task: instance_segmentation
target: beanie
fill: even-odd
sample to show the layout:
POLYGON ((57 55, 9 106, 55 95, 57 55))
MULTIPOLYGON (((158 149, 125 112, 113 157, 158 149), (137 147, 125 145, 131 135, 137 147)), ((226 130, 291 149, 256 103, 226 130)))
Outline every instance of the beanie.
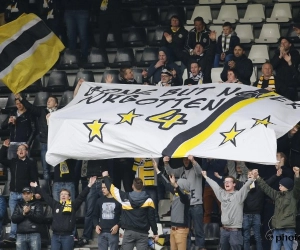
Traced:
POLYGON ((283 186, 289 190, 292 190, 294 185, 294 181, 290 178, 286 177, 282 179, 279 181, 279 184, 283 186))

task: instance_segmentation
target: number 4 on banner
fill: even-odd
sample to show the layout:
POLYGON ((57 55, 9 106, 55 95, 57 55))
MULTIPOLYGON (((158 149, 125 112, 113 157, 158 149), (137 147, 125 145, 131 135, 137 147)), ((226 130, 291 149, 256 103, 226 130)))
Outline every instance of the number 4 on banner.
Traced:
POLYGON ((159 129, 167 130, 171 129, 174 125, 183 125, 187 123, 187 120, 183 119, 186 117, 186 114, 182 113, 180 113, 181 109, 172 109, 174 110, 170 110, 163 113, 153 115, 146 118, 146 121, 154 122, 155 123, 159 123, 159 129))

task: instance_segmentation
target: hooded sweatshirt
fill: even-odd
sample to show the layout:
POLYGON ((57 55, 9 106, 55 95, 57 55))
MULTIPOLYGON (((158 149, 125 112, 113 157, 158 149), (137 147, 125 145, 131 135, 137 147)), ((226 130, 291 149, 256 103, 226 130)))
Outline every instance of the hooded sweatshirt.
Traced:
POLYGON ((110 192, 114 198, 114 199, 118 201, 122 206, 121 227, 125 229, 130 230, 141 233, 148 234, 150 226, 155 236, 157 234, 157 227, 155 217, 155 208, 153 200, 151 199, 145 191, 140 191, 124 192, 120 190, 113 185, 108 177, 104 177, 104 181, 107 188, 110 192))

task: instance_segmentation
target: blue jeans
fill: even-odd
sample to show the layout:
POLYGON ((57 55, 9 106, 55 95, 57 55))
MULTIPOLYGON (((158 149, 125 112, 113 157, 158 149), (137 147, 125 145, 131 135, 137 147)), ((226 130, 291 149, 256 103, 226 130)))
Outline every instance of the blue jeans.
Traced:
POLYGON ((16 250, 41 250, 41 238, 39 233, 30 233, 28 234, 17 234, 16 246, 16 250))
POLYGON ((237 231, 228 231, 221 228, 221 235, 220 242, 221 250, 241 250, 242 248, 243 242, 243 238, 241 230, 237 231))
POLYGON ((295 230, 293 229, 274 229, 273 234, 272 246, 271 249, 274 250, 280 250, 282 245, 283 245, 285 250, 293 250, 293 241, 295 237, 295 230))
POLYGON ((98 235, 98 249, 101 250, 108 250, 108 246, 110 250, 118 250, 119 236, 119 234, 118 233, 113 235, 112 234, 107 232, 103 232, 98 235))
POLYGON ((83 235, 82 237, 88 240, 91 239, 92 239, 92 235, 94 227, 93 226, 93 210, 95 206, 97 200, 100 196, 103 193, 101 192, 102 186, 102 179, 97 179, 95 183, 91 186, 90 191, 87 197, 86 198, 86 213, 84 225, 83 235))
POLYGON ((263 250, 262 243, 260 228, 261 226, 261 218, 260 214, 244 214, 243 219, 243 226, 244 250, 250 250, 250 245, 251 229, 252 227, 256 243, 256 250, 263 250))
MULTIPOLYGON (((214 64, 213 66, 214 68, 219 67, 220 59, 220 54, 217 54, 215 55, 214 64)), ((224 64, 231 60, 233 56, 233 54, 229 54, 227 55, 226 55, 224 60, 224 64)))
POLYGON ((190 228, 188 240, 188 249, 192 248, 191 247, 191 225, 193 224, 195 236, 195 245, 200 249, 205 247, 205 236, 203 226, 203 205, 201 204, 202 205, 198 204, 200 205, 195 205, 190 207, 189 212, 189 228, 190 228))
POLYGON ((50 166, 46 161, 47 144, 48 143, 40 143, 41 155, 41 161, 43 169, 43 178, 46 180, 50 180, 50 166))
POLYGON ((88 54, 89 44, 88 30, 89 18, 89 11, 87 10, 66 10, 64 16, 66 24, 68 40, 68 46, 70 50, 76 50, 77 40, 77 34, 79 35, 81 46, 81 50, 82 56, 87 58, 88 54))
POLYGON ((51 240, 51 250, 73 250, 74 246, 74 240, 73 235, 68 235, 64 236, 53 234, 51 240))
MULTIPOLYGON (((22 197, 22 193, 14 192, 10 192, 9 203, 9 208, 12 215, 13 213, 15 208, 18 202, 19 202, 23 199, 22 197)), ((14 238, 16 238, 17 224, 15 224, 11 222, 11 230, 9 236, 9 237, 14 238)))
POLYGON ((60 193, 62 189, 66 189, 70 191, 71 195, 71 200, 74 201, 75 199, 75 186, 73 182, 54 182, 53 185, 52 189, 53 199, 57 201, 60 201, 60 193))

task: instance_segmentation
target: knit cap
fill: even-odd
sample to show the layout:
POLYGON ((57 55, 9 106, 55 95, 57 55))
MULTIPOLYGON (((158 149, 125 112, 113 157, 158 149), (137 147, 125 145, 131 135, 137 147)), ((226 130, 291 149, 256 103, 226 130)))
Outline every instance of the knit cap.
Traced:
POLYGON ((294 185, 294 181, 290 178, 286 177, 282 179, 279 181, 279 184, 283 186, 289 190, 292 190, 294 185))

